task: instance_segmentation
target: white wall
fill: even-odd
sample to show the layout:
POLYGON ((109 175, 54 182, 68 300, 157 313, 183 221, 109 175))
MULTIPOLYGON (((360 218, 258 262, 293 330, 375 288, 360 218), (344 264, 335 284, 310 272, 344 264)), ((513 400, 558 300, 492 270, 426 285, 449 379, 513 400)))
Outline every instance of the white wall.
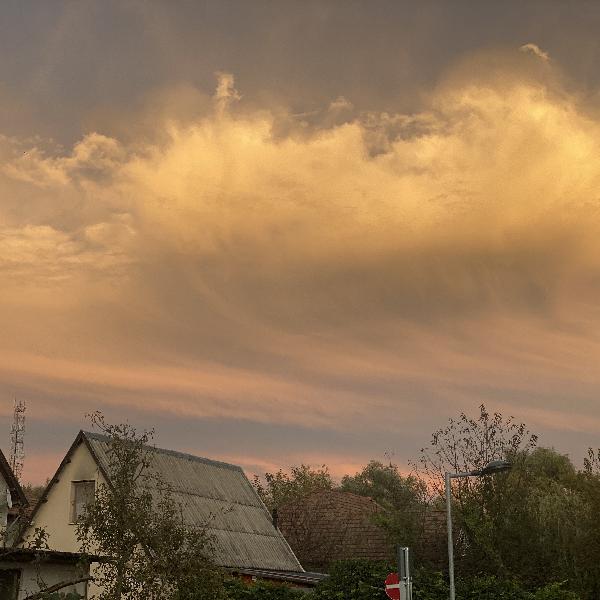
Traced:
MULTIPOLYGON (((25 563, 15 563, 8 562, 4 563, 0 563, 0 569, 20 570, 21 573, 18 598, 21 600, 31 594, 41 590, 40 583, 43 583, 42 587, 47 587, 60 582, 77 578, 81 575, 74 565, 68 565, 48 562, 39 564, 25 563)), ((64 593, 76 591, 86 599, 86 591, 87 587, 85 582, 74 586, 69 586, 60 591, 64 593)))
POLYGON ((67 552, 78 552, 80 548, 76 535, 76 526, 70 523, 71 511, 71 485, 73 481, 90 480, 95 480, 97 486, 104 482, 95 462, 84 443, 82 443, 72 454, 70 463, 66 464, 59 476, 59 481, 52 486, 45 502, 40 505, 34 518, 25 535, 25 541, 31 538, 36 527, 42 527, 48 535, 48 544, 51 549, 67 552))
MULTIPOLYGON (((47 501, 41 504, 32 522, 25 533, 25 543, 31 538, 36 527, 42 527, 48 535, 48 544, 51 549, 66 552, 79 552, 80 547, 76 534, 76 525, 70 523, 71 515, 71 485, 73 481, 90 480, 95 480, 97 487, 105 482, 93 458, 85 444, 81 443, 71 456, 71 462, 65 465, 59 476, 59 481, 53 485, 47 497, 47 501)), ((91 594, 98 591, 95 585, 90 582, 89 589, 91 594)))

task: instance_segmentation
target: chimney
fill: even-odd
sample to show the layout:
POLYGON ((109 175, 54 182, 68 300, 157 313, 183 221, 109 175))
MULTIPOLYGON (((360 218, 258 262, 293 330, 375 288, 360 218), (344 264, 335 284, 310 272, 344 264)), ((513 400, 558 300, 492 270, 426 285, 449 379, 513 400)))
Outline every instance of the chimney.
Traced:
POLYGON ((278 512, 276 506, 272 511, 272 522, 274 527, 277 528, 278 528, 278 512))

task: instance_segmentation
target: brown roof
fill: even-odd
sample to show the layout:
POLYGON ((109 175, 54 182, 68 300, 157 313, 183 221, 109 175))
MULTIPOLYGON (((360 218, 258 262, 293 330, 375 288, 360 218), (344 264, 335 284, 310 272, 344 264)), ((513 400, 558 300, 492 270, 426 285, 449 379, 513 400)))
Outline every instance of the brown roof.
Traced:
POLYGON ((358 558, 377 560, 385 560, 393 556, 393 550, 384 531, 375 521, 377 514, 386 510, 370 498, 336 490, 323 490, 309 494, 300 500, 278 508, 278 525, 303 566, 322 567, 335 560, 358 558))

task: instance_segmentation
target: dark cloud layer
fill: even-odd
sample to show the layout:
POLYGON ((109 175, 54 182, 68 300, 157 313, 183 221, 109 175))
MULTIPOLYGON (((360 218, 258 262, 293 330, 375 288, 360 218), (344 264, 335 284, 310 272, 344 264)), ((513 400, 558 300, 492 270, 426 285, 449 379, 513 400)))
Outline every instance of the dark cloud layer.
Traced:
POLYGON ((596 33, 600 18, 600 10, 594 2, 524 3, 418 2, 377 1, 366 6, 363 2, 246 2, 242 1, 165 3, 136 1, 91 3, 8 1, 0 7, 0 53, 11 58, 0 66, 0 96, 3 106, 1 128, 8 133, 49 136, 71 143, 92 128, 112 135, 114 113, 134 115, 149 93, 189 85, 207 90, 216 71, 235 72, 249 106, 279 103, 301 114, 316 110, 342 95, 360 110, 413 111, 418 105, 421 92, 435 84, 450 65, 481 48, 513 48, 535 41, 585 87, 598 84, 597 64, 600 52, 596 33))

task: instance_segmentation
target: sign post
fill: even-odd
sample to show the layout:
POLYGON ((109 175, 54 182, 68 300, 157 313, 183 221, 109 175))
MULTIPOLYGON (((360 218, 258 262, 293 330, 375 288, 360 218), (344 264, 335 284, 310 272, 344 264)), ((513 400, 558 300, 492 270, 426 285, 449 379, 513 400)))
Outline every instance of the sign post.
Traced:
POLYGON ((412 579, 410 575, 409 547, 398 547, 398 572, 389 574, 386 578, 385 583, 385 590, 388 597, 392 600, 412 600, 412 579))

